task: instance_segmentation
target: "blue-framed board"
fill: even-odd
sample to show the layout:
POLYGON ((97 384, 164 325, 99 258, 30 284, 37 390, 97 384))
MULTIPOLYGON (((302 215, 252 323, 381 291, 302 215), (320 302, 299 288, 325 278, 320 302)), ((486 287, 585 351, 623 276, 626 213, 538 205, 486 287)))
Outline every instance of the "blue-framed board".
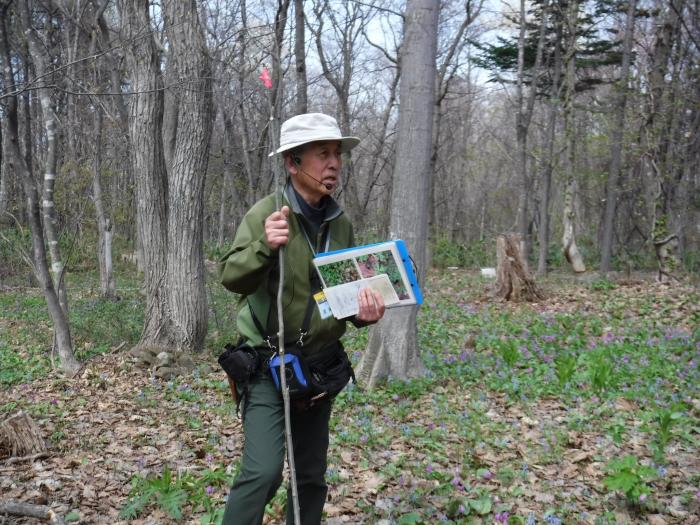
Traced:
POLYGON ((423 298, 407 247, 403 240, 394 240, 317 254, 313 261, 322 281, 325 294, 336 317, 342 318, 356 306, 351 304, 360 287, 371 287, 381 293, 388 308, 407 305, 422 304, 423 298))

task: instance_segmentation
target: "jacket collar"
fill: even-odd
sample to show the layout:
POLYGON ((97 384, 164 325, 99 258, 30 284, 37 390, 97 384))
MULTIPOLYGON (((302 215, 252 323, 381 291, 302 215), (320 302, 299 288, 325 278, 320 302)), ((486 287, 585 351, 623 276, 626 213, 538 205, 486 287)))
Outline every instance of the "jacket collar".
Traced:
MULTIPOLYGON (((286 198, 289 203, 292 210, 295 214, 303 217, 304 216, 295 191, 289 178, 288 178, 285 186, 284 193, 286 198)), ((334 220, 343 213, 343 211, 335 200, 329 196, 326 205, 326 214, 324 222, 328 222, 334 220)))

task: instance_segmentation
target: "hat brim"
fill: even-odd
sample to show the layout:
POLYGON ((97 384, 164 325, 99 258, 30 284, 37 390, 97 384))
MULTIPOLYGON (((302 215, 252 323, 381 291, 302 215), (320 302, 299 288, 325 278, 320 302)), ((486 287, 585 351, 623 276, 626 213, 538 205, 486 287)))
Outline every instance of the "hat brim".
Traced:
POLYGON ((286 144, 280 147, 274 152, 269 153, 268 157, 291 150, 303 145, 315 142, 334 141, 341 141, 341 152, 344 153, 348 152, 357 146, 361 140, 357 137, 348 136, 350 137, 328 137, 326 138, 322 137, 304 141, 286 144))

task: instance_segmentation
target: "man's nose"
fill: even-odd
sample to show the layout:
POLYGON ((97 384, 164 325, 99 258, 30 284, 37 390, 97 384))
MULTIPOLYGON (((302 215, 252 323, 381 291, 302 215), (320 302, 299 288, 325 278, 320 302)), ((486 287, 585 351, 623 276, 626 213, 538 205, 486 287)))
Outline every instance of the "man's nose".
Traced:
POLYGON ((339 170, 342 164, 342 157, 340 153, 339 153, 335 155, 331 155, 329 165, 328 166, 339 170))

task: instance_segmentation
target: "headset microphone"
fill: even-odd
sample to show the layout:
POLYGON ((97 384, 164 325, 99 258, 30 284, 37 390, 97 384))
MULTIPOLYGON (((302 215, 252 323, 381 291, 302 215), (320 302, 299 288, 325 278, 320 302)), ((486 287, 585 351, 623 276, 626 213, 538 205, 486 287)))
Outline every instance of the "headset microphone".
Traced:
POLYGON ((292 157, 293 162, 297 165, 298 169, 304 174, 319 184, 324 186, 327 191, 331 191, 334 187, 330 184, 325 183, 318 179, 312 176, 301 168, 301 158, 297 156, 294 157, 292 157))

